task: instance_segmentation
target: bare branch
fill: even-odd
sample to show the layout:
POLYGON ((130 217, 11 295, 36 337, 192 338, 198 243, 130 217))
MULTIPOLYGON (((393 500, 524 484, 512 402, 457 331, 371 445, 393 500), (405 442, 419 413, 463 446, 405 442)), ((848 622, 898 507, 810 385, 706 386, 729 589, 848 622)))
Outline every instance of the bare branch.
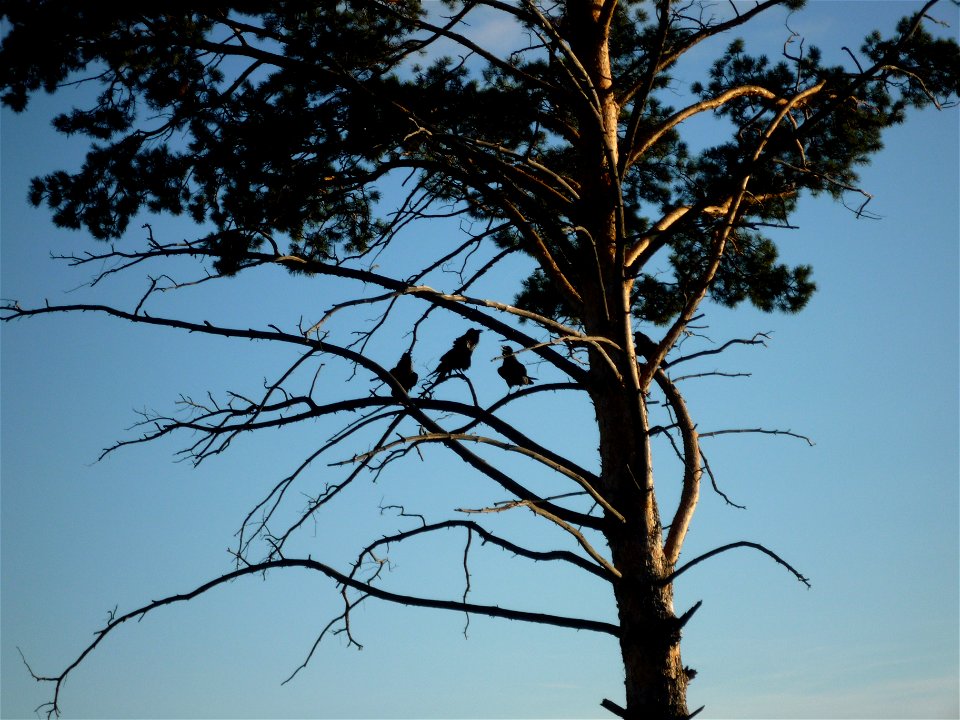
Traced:
POLYGON ((749 429, 729 429, 712 431, 700 433, 700 438, 718 436, 728 434, 751 433, 782 435, 793 437, 803 440, 810 446, 816 445, 813 440, 807 436, 795 433, 788 430, 774 430, 758 428, 751 428, 749 429))
POLYGON ((669 367, 698 358, 721 353, 733 345, 760 345, 766 347, 766 341, 771 339, 772 332, 758 332, 750 339, 733 339, 726 342, 720 347, 697 352, 675 358, 664 364, 669 367))
POLYGON ((341 585, 358 590, 371 597, 402 605, 458 611, 525 622, 544 624, 603 633, 618 637, 620 627, 606 622, 462 602, 421 597, 391 592, 355 579, 338 571, 327 565, 311 559, 290 559, 284 558, 254 564, 231 572, 209 581, 186 593, 167 596, 119 616, 114 617, 96 633, 96 637, 60 675, 52 676, 32 675, 36 680, 55 683, 54 696, 49 705, 48 717, 59 716, 59 695, 63 684, 72 671, 115 629, 130 620, 139 619, 151 612, 164 606, 191 600, 214 588, 242 577, 264 573, 274 569, 301 568, 318 572, 332 579, 341 585))
POLYGON ((546 503, 538 504, 528 500, 500 502, 496 507, 477 509, 458 508, 459 512, 479 514, 484 513, 497 513, 520 507, 525 507, 535 514, 549 520, 563 529, 575 538, 580 545, 587 553, 592 558, 613 576, 618 578, 622 576, 621 572, 608 560, 600 554, 579 530, 545 508, 546 503))
POLYGON ((729 505, 738 509, 746 509, 746 506, 735 503, 722 491, 720 489, 705 454, 701 450, 701 458, 703 462, 703 466, 711 481, 711 484, 715 492, 729 505))
POLYGON ((687 532, 699 499, 700 485, 702 470, 698 433, 684 401, 676 387, 666 376, 662 370, 657 370, 654 377, 676 417, 683 443, 683 459, 684 470, 681 494, 664 546, 664 558, 671 567, 677 561, 687 532))
POLYGON ((702 378, 707 377, 724 377, 728 378, 751 377, 753 373, 736 373, 716 371, 708 371, 710 372, 705 372, 679 376, 672 378, 673 383, 678 383, 685 380, 702 378))
MULTIPOLYGON (((22 317, 54 313, 73 312, 98 312, 134 322, 174 328, 199 333, 228 337, 263 340, 271 340, 308 348, 318 352, 335 355, 365 368, 391 387, 398 393, 398 401, 430 432, 445 433, 443 429, 419 409, 415 402, 404 393, 400 396, 402 389, 387 369, 356 352, 318 339, 313 339, 277 330, 268 331, 215 326, 208 322, 198 323, 146 315, 136 315, 107 306, 95 305, 66 305, 27 309, 20 308, 16 303, 7 302, 1 309, 7 312, 0 320, 7 321, 22 317)), ((451 440, 443 443, 469 465, 492 479, 509 492, 522 499, 537 503, 543 502, 523 486, 482 459, 466 450, 460 443, 451 440)), ((595 529, 599 527, 600 521, 596 518, 555 506, 547 515, 553 515, 595 529)), ((580 369, 576 368, 577 375, 582 374, 580 369)), ((545 352, 541 347, 537 354, 545 352)))
POLYGON ((521 454, 534 460, 571 479, 579 485, 602 507, 614 517, 622 522, 626 519, 605 499, 600 494, 586 478, 534 450, 518 445, 479 435, 447 432, 448 433, 431 433, 402 437, 393 442, 378 444, 373 450, 353 456, 353 458, 333 464, 338 465, 367 461, 375 455, 387 451, 397 446, 430 442, 441 442, 445 444, 452 441, 461 442, 470 442, 490 445, 507 451, 521 454))
POLYGON ((614 577, 603 568, 571 552, 561 550, 541 551, 530 550, 494 534, 474 521, 452 519, 435 523, 427 524, 415 529, 384 537, 367 546, 361 553, 360 557, 376 548, 423 534, 451 528, 463 528, 478 535, 485 544, 490 543, 516 555, 538 562, 551 561, 563 561, 608 581, 614 577))
MULTIPOLYGON (((359 598, 348 603, 348 607, 338 616, 330 620, 317 637, 311 647, 303 662, 284 680, 279 684, 284 685, 292 681, 297 674, 302 670, 306 668, 323 638, 338 622, 346 622, 350 611, 369 597, 369 594, 363 594, 359 598)), ((358 643, 350 636, 349 642, 355 645, 358 649, 362 649, 363 646, 358 643)), ((346 628, 334 631, 334 635, 342 632, 346 632, 346 628)))
POLYGON ((804 576, 778 555, 761 544, 747 541, 738 541, 715 549, 701 555, 686 563, 661 581, 662 585, 667 585, 675 581, 678 576, 700 563, 723 552, 740 547, 747 547, 755 549, 767 555, 791 572, 797 579, 809 588, 811 585, 808 578, 804 576))

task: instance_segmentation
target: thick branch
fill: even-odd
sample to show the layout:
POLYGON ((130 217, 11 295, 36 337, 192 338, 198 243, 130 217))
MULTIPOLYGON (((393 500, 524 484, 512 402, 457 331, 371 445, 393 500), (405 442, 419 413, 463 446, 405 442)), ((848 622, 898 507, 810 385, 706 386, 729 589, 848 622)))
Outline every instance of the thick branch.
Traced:
POLYGON ((656 371, 654 378, 664 394, 669 405, 675 413, 683 444, 683 458, 684 470, 681 494, 664 547, 664 557, 670 568, 676 563, 698 502, 702 469, 698 435, 696 428, 679 391, 661 369, 656 371))

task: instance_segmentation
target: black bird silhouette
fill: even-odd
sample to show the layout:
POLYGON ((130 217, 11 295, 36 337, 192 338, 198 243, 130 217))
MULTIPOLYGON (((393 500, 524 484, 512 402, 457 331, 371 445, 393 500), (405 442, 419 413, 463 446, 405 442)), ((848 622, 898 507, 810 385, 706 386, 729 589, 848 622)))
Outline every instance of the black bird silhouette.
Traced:
MULTIPOLYGON (((634 335, 634 342, 637 353, 647 360, 652 359, 655 355, 659 345, 642 332, 637 331, 634 335)), ((661 361, 660 367, 666 369, 670 364, 667 360, 661 361)))
POLYGON ((412 356, 410 351, 405 351, 395 367, 389 372, 408 394, 417 383, 419 378, 418 374, 414 371, 413 366, 412 356))
POLYGON ((515 386, 522 386, 531 384, 535 379, 528 376, 524 365, 516 359, 513 351, 508 345, 501 346, 504 355, 502 364, 498 369, 498 373, 506 382, 510 390, 515 386))
POLYGON ((481 329, 470 328, 466 333, 455 340, 451 348, 441 358, 436 370, 433 374, 439 382, 455 371, 465 371, 471 366, 472 353, 479 341, 481 329))

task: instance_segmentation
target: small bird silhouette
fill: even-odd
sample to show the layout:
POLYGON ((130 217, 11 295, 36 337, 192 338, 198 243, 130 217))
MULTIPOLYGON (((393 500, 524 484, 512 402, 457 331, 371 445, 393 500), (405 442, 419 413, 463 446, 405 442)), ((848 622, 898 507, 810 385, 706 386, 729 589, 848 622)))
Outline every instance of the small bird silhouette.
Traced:
POLYGON ((413 366, 412 356, 410 351, 405 351, 395 367, 389 372, 408 394, 417 383, 419 378, 418 374, 414 371, 413 366))
POLYGON ((432 374, 437 377, 437 382, 441 381, 455 371, 465 371, 471 366, 472 353, 479 341, 481 330, 472 328, 454 341, 452 347, 441 358, 436 370, 432 374))
POLYGON ((501 347, 504 357, 501 365, 498 369, 498 372, 508 385, 508 389, 512 389, 515 386, 522 386, 531 384, 535 379, 528 376, 524 365, 518 360, 517 360, 513 351, 509 346, 503 345, 501 347))

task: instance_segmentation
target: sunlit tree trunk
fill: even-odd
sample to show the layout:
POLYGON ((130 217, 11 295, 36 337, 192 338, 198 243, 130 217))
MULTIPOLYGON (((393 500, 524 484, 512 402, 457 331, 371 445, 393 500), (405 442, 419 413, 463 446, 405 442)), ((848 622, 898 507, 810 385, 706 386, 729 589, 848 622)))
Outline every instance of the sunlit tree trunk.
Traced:
POLYGON ((580 169, 582 173, 580 219, 584 227, 581 237, 582 266, 593 270, 578 283, 584 295, 584 322, 588 335, 610 341, 591 351, 591 393, 599 425, 602 491, 624 518, 608 517, 607 537, 614 566, 621 575, 614 587, 621 629, 620 645, 624 664, 627 718, 687 718, 686 696, 687 680, 680 657, 679 626, 674 613, 671 586, 660 581, 670 573, 663 552, 662 528, 654 492, 646 409, 634 352, 628 280, 624 277, 621 199, 617 178, 619 109, 614 93, 609 51, 609 7, 597 0, 583 0, 568 4, 568 22, 575 54, 586 61, 597 114, 581 117, 580 169))

